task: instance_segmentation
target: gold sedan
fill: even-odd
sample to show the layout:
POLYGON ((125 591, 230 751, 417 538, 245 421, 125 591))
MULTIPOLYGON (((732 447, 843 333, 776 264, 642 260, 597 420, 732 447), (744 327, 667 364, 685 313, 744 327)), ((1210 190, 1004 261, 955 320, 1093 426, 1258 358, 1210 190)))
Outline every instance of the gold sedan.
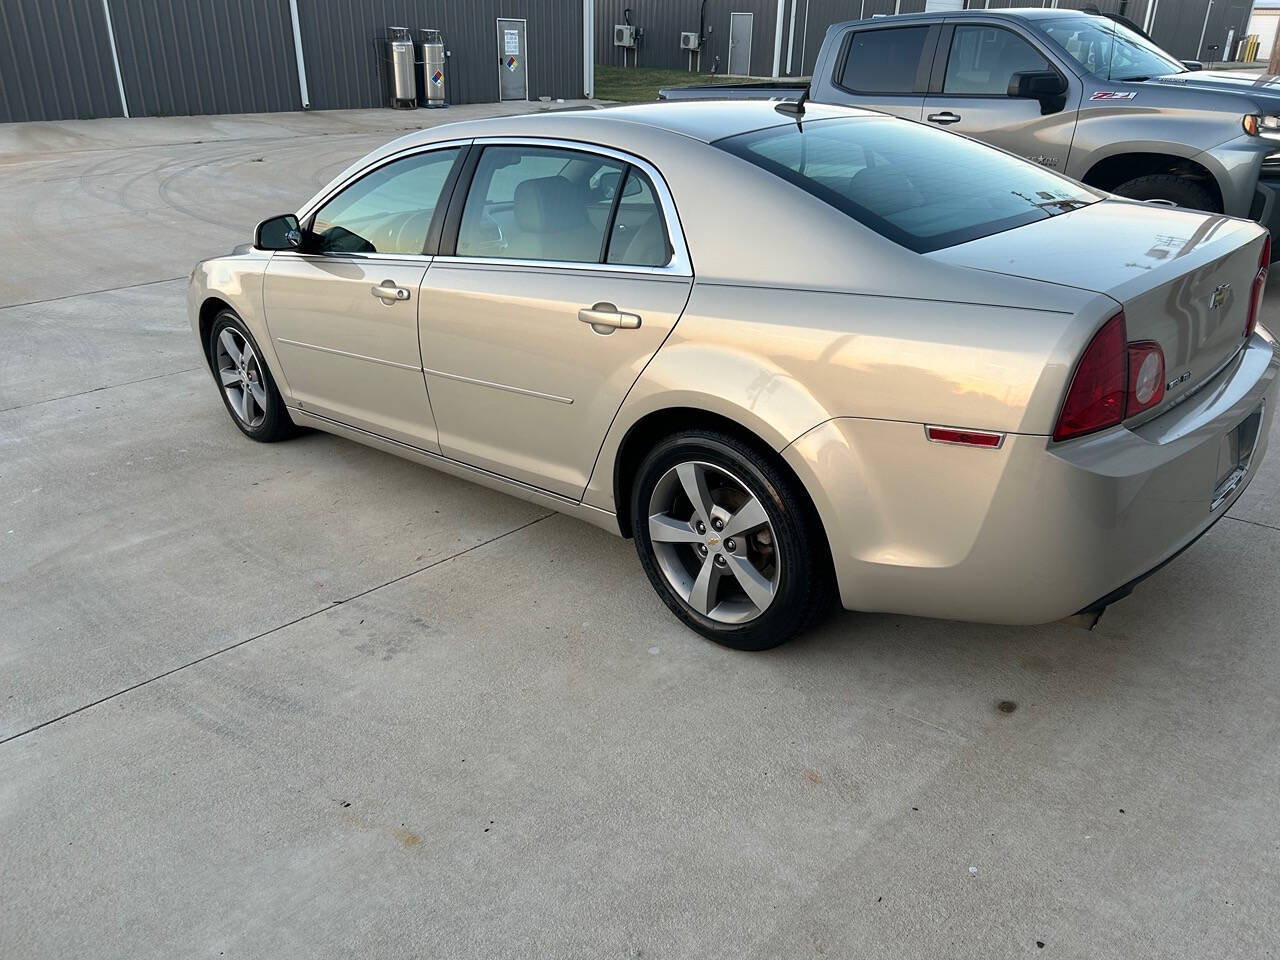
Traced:
POLYGON ((1266 233, 1248 221, 1120 200, 964 138, 873 113, 810 104, 799 109, 745 101, 667 104, 456 123, 409 135, 365 156, 294 213, 262 222, 252 245, 196 266, 188 292, 192 323, 231 418, 249 438, 273 442, 305 426, 348 437, 572 514, 634 540, 645 572, 672 612, 707 638, 744 650, 774 646, 813 622, 837 595, 846 608, 1012 623, 1038 623, 1106 605, 1204 532, 1252 480, 1264 453, 1280 360, 1256 318, 1270 257, 1266 233))

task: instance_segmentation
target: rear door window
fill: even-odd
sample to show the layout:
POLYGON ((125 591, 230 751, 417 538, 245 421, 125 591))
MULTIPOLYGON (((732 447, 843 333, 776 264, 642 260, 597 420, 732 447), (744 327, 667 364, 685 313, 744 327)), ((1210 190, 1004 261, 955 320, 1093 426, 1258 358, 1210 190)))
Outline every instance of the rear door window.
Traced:
POLYGON ((665 223, 652 185, 648 177, 635 167, 630 167, 623 182, 622 193, 617 199, 617 208, 608 245, 606 262, 612 264, 658 267, 669 263, 671 255, 665 223))
POLYGON ((1046 58, 1023 38, 1007 29, 972 25, 960 25, 955 28, 949 52, 943 88, 943 95, 1006 96, 1013 73, 1029 71, 1044 71, 1052 69, 1046 58))
POLYGON ((628 166, 622 162, 590 153, 531 145, 485 147, 466 198, 455 252, 460 256, 570 262, 600 263, 603 254, 607 227, 614 208, 614 196, 628 166))
POLYGON ((790 123, 724 139, 713 144, 774 174, 827 203, 896 243, 923 254, 1064 213, 1098 201, 1099 195, 1045 169, 973 141, 921 125, 886 118, 860 117, 790 123))
POLYGON ((852 92, 886 94, 908 94, 916 91, 918 73, 930 28, 926 26, 864 30, 854 33, 848 42, 839 81, 839 85, 852 92))

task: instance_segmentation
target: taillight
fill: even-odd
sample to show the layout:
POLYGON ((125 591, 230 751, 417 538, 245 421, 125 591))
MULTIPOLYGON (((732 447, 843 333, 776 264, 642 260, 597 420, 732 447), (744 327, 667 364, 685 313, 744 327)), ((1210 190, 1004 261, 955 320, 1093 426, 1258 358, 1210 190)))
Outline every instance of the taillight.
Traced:
POLYGON ((1252 335, 1257 325, 1260 308, 1265 288, 1271 257, 1271 240, 1269 234, 1265 237, 1257 273, 1252 284, 1245 335, 1246 340, 1252 335))
POLYGON ((1161 346, 1153 341, 1126 342, 1125 316, 1122 310, 1111 318, 1093 337, 1076 368, 1053 433, 1053 440, 1064 440, 1095 432, 1120 423, 1127 418, 1159 404, 1165 393, 1165 360, 1161 346))
POLYGON ((1053 440, 1063 440, 1088 434, 1120 423, 1124 418, 1127 384, 1126 334, 1124 314, 1122 310, 1106 322, 1090 342, 1076 368, 1053 433, 1053 440))
POLYGON ((1162 349, 1159 344, 1152 341, 1131 342, 1127 345, 1128 361, 1128 391, 1125 418, 1160 404, 1165 392, 1165 361, 1162 349))

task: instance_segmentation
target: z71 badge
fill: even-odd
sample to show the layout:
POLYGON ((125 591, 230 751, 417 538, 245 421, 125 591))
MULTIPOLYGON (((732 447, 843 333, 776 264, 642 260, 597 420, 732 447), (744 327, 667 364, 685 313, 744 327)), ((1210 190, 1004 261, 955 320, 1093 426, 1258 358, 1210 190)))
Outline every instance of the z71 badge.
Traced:
POLYGON ((1131 100, 1135 99, 1137 95, 1137 91, 1098 91, 1091 95, 1090 100, 1094 101, 1111 100, 1131 100))

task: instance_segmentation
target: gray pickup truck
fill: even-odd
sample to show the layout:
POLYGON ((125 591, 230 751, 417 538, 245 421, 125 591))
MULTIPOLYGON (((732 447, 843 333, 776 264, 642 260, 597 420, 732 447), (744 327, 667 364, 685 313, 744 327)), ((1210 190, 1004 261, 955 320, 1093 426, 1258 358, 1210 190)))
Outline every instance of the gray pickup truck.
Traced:
MULTIPOLYGON (((1109 17, 1060 9, 1005 9, 905 15, 835 24, 827 31, 807 93, 813 101, 865 107, 940 126, 1015 153, 1101 189, 1136 199, 1167 203, 1254 219, 1269 227, 1280 215, 1280 78, 1261 74, 1207 71, 1174 58, 1140 34, 1109 17)), ((669 88, 660 92, 663 99, 743 97, 795 99, 806 85, 758 83, 669 88)))

